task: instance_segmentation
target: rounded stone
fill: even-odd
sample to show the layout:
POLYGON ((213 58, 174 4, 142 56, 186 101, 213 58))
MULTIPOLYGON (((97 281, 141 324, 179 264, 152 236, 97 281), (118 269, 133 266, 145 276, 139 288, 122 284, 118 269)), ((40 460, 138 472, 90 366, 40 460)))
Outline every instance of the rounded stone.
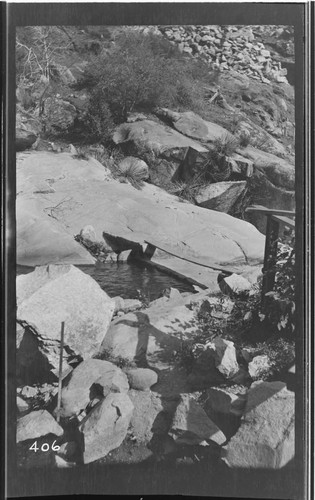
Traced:
POLYGON ((127 375, 130 386, 133 389, 145 391, 143 390, 149 390, 151 386, 157 383, 158 379, 158 375, 152 370, 145 368, 137 368, 135 369, 128 370, 127 375))

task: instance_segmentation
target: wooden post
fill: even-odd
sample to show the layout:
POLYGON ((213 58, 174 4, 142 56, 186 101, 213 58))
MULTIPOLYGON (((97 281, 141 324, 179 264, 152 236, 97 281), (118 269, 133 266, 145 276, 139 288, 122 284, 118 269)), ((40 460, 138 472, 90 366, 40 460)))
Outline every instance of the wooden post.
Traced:
POLYGON ((264 311, 266 304, 265 294, 272 290, 275 282, 275 271, 271 269, 273 269, 276 264, 277 260, 278 239, 279 233, 279 222, 273 218, 271 214, 267 216, 267 223, 266 234, 265 247, 263 272, 262 295, 262 311, 264 311))
POLYGON ((58 392, 57 413, 57 421, 59 424, 60 418, 61 401, 62 383, 62 373, 63 355, 64 335, 64 330, 65 324, 64 320, 61 324, 61 334, 60 347, 59 368, 59 375, 58 392))

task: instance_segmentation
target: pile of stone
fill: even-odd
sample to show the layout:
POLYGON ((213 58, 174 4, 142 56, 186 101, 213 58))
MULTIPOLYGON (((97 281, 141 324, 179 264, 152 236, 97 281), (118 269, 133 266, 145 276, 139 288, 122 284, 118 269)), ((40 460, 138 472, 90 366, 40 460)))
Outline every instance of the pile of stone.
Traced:
POLYGON ((233 70, 265 83, 269 83, 273 80, 279 83, 289 83, 286 77, 287 69, 281 67, 281 62, 274 60, 269 50, 266 50, 264 43, 257 41, 252 26, 227 26, 223 27, 219 26, 162 26, 158 28, 172 43, 178 45, 179 50, 196 57, 201 57, 209 63, 213 69, 219 69, 220 71, 233 70))

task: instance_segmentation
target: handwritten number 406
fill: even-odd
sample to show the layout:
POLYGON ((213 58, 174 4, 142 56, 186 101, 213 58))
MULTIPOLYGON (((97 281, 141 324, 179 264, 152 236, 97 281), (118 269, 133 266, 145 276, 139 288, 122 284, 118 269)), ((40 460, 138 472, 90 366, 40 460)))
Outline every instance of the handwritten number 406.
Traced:
MULTIPOLYGON (((35 452, 37 452, 39 449, 44 452, 49 451, 50 447, 51 446, 47 443, 43 443, 41 447, 41 448, 38 447, 37 445, 37 441, 36 441, 30 446, 29 450, 31 450, 35 452)), ((51 447, 52 451, 58 451, 60 450, 60 446, 56 445, 55 446, 56 440, 52 443, 51 447)))

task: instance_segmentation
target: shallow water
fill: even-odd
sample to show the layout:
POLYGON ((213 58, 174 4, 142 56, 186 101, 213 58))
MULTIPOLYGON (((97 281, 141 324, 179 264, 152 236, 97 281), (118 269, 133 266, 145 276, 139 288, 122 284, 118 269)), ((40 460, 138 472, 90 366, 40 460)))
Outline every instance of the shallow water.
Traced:
MULTIPOLYGON (((98 263, 95 265, 86 265, 76 266, 84 272, 94 278, 105 292, 110 296, 120 296, 124 298, 138 298, 139 294, 138 290, 150 301, 160 297, 163 291, 169 287, 177 288, 181 292, 188 291, 192 293, 195 291, 191 285, 175 277, 162 272, 157 269, 138 262, 130 263, 98 263)), ((22 266, 17 266, 17 275, 31 272, 34 268, 22 266)))

